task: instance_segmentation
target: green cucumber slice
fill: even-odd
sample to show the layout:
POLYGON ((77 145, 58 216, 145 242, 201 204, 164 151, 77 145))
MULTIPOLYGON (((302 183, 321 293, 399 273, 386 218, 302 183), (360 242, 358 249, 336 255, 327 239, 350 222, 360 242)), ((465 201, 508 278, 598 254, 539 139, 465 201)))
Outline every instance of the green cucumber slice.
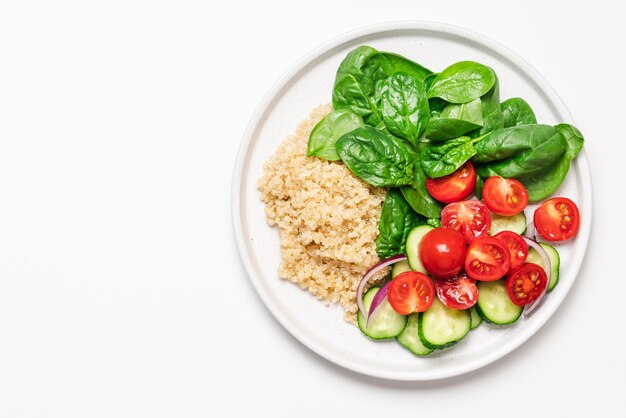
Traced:
POLYGON ((414 354, 420 356, 424 356, 433 352, 434 350, 425 346, 420 339, 418 331, 418 321, 419 313, 414 313, 407 316, 407 323, 405 328, 400 335, 395 338, 402 346, 406 348, 414 354))
POLYGON ((411 268, 408 262, 408 260, 402 260, 392 265, 392 269, 391 274, 392 278, 394 278, 401 273, 408 271, 411 271, 411 268))
POLYGON ((474 305, 470 310, 471 328, 472 330, 477 328, 483 321, 483 320, 478 314, 474 305))
POLYGON ((488 282, 483 281, 477 282, 479 297, 476 305, 476 310, 479 316, 484 320, 491 323, 501 325, 505 325, 513 323, 518 320, 524 308, 513 304, 505 288, 505 279, 500 280, 488 282))
MULTIPOLYGON (((547 255, 550 260, 551 268, 550 277, 550 281, 548 287, 548 292, 552 291, 558 283, 559 278, 560 262, 560 258, 559 254, 556 249, 552 246, 543 242, 538 244, 545 250, 547 255)), ((538 252, 534 249, 530 247, 528 256, 525 262, 537 264, 545 270, 545 266, 541 257, 538 252)))
POLYGON ((412 270, 427 274, 427 272, 422 263, 419 256, 419 245, 425 234, 435 228, 429 225, 421 225, 412 229, 408 235, 405 248, 409 264, 412 270))
POLYGON ((459 310, 450 308, 446 306, 435 297, 432 307, 419 315, 418 328, 419 338, 425 347, 435 349, 443 348, 454 344, 459 341, 469 333, 470 327, 470 314, 468 310, 459 310))
POLYGON ((492 236, 502 231, 511 231, 522 235, 525 233, 527 226, 527 220, 524 212, 520 212, 519 214, 511 216, 503 216, 492 213, 492 222, 491 227, 488 234, 492 236))
MULTIPOLYGON (((406 316, 397 313, 385 299, 378 309, 382 310, 374 320, 370 324, 367 328, 367 321, 359 311, 357 319, 358 325, 363 334, 372 339, 377 340, 397 337, 404 329, 407 322, 406 316)), ((375 295, 381 287, 371 287, 366 293, 363 298, 364 309, 368 312, 375 295)))

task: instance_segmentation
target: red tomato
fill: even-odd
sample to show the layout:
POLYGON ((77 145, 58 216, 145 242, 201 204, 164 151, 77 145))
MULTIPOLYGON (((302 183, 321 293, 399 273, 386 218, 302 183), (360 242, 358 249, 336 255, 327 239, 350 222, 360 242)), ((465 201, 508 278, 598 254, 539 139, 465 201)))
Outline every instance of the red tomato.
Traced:
POLYGON ((441 223, 443 227, 453 229, 460 232, 468 242, 479 236, 486 235, 491 226, 492 219, 489 211, 485 204, 477 200, 468 200, 449 204, 443 208, 441 215, 441 223))
POLYGON ((537 231, 543 238, 549 241, 563 241, 571 238, 578 232, 580 219, 579 211, 575 203, 568 198, 558 197, 545 201, 534 213, 534 224, 537 231))
POLYGON ((446 228, 435 228, 424 235, 419 246, 419 256, 425 269, 435 278, 446 278, 455 276, 461 272, 465 257, 466 245, 465 240, 461 234, 454 230, 446 228))
POLYGON ((544 270, 538 265, 531 263, 524 263, 520 268, 514 271, 507 276, 505 284, 507 292, 512 302, 518 306, 524 306, 536 300, 541 294, 547 285, 547 276, 544 270))
POLYGON ((395 311, 403 315, 407 315, 414 312, 422 312, 427 310, 433 303, 435 293, 432 281, 429 277, 422 273, 413 271, 406 271, 393 278, 389 285, 387 297, 389 303, 395 311))
POLYGON ((491 211, 497 214, 507 216, 511 216, 522 212, 528 203, 528 193, 525 187, 517 180, 511 178, 507 179, 497 176, 492 176, 485 181, 482 192, 482 197, 484 202, 491 211))
POLYGON ((473 279, 467 277, 467 275, 462 273, 458 276, 446 279, 437 279, 435 282, 435 286, 437 295, 443 304, 454 309, 462 310, 471 308, 478 301, 478 289, 473 279))
POLYGON ((446 176, 434 179, 426 178, 426 187, 430 195, 441 202, 450 203, 460 201, 471 195, 474 190, 476 183, 476 175, 472 162, 468 161, 454 172, 446 176))
POLYGON ((501 240, 492 237, 484 236, 475 239, 470 243, 465 260, 465 270, 468 275, 475 280, 488 281, 494 281, 499 279, 505 275, 509 269, 510 265, 510 257, 508 249, 501 240))
POLYGON ((513 271, 522 265, 525 261, 529 252, 529 247, 525 240, 517 233, 510 231, 502 231, 497 234, 494 237, 502 241, 509 250, 510 260, 510 266, 509 271, 513 271))

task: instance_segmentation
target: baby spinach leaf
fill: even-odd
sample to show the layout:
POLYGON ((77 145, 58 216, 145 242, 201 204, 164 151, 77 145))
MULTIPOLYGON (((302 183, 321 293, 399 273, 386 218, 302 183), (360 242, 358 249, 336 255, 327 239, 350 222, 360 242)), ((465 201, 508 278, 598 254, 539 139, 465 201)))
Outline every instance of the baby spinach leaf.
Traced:
POLYGON ((464 136, 440 143, 428 144, 425 146, 420 156, 423 169, 426 175, 431 178, 441 177, 450 174, 459 168, 476 153, 473 143, 478 140, 464 136))
POLYGON ((404 186, 400 189, 403 195, 412 208, 418 213, 429 218, 439 218, 441 213, 442 205, 429 194, 426 188, 426 176, 420 166, 416 162, 414 173, 414 186, 404 186))
POLYGON ((493 86, 488 93, 481 97, 481 100, 483 112, 483 126, 474 136, 481 136, 504 127, 504 120, 499 100, 499 83, 497 77, 493 86))
POLYGON ((383 83, 381 91, 381 108, 384 122, 389 131, 393 134, 407 140, 416 148, 418 145, 418 141, 427 124, 429 115, 428 100, 422 85, 411 75, 404 73, 396 73, 392 75, 383 83))
POLYGON ((554 127, 547 125, 521 125, 508 128, 498 129, 483 136, 481 140, 475 144, 476 154, 471 160, 476 163, 485 163, 508 158, 525 151, 534 149, 554 135, 557 131, 554 127))
POLYGON ((341 136, 355 129, 364 125, 361 117, 347 110, 335 110, 323 118, 313 129, 309 137, 307 148, 307 156, 315 156, 332 161, 339 160, 340 158, 336 150, 335 143, 341 136))
POLYGON ((404 57, 398 54, 387 52, 381 52, 382 55, 388 60, 392 67, 395 72, 403 72, 410 75, 414 77, 418 82, 423 83, 425 78, 432 74, 432 71, 415 62, 404 57))
POLYGON ((414 161, 413 154, 401 140, 370 126, 364 126, 346 134, 339 138, 336 143, 336 149, 342 160, 353 173, 371 185, 383 187, 399 186, 413 184, 414 168, 414 161))
MULTIPOLYGON (((434 82, 437 77, 438 77, 439 73, 433 73, 424 78, 424 82, 423 80, 425 91, 428 92, 430 88, 434 82)), ((443 99, 438 99, 441 100, 443 99)))
POLYGON ((375 49, 368 46, 360 46, 349 53, 339 66, 335 80, 332 102, 334 110, 347 109, 362 117, 365 123, 374 126, 380 122, 382 118, 379 108, 379 97, 377 93, 385 79, 393 72, 393 68, 387 59, 375 49))
MULTIPOLYGON (((506 178, 526 176, 542 171, 556 163, 564 153, 567 143, 562 133, 555 129, 551 136, 545 137, 531 144, 531 147, 505 159, 477 166, 476 170, 479 175, 484 178, 495 175, 501 176, 506 178)), ((520 127, 525 126, 540 126, 538 125, 520 125, 520 127)))
POLYGON ((455 119, 439 117, 432 117, 428 122, 425 133, 425 137, 433 141, 441 141, 456 138, 481 127, 480 126, 468 121, 460 119, 455 119))
POLYGON ((427 220, 415 212, 407 202, 400 191, 395 188, 391 188, 387 193, 383 206, 379 223, 379 234, 376 240, 376 250, 379 257, 383 259, 399 254, 405 253, 405 248, 406 240, 410 231, 416 226, 424 224, 427 220))
POLYGON ((555 127, 564 137, 567 144, 567 148, 564 154, 557 163, 540 172, 534 174, 522 176, 518 178, 524 185, 528 192, 530 201, 534 202, 542 200, 553 194, 560 186, 564 180, 569 170, 572 161, 581 150, 584 142, 584 138, 578 129, 571 125, 566 124, 562 124, 555 127))
POLYGON ((478 200, 482 200, 482 190, 484 185, 484 181, 481 177, 477 175, 476 178, 475 192, 474 192, 478 200))
POLYGON ((438 97, 452 103, 466 103, 476 99, 487 93, 495 84, 496 78, 494 71, 485 65, 469 61, 463 61, 451 65, 442 71, 434 80, 428 91, 428 97, 438 97))
POLYGON ((511 98, 501 103, 500 105, 504 120, 504 127, 508 127, 527 124, 536 124, 537 122, 534 112, 528 103, 524 100, 520 98, 511 98))
POLYGON ((480 126, 483 126, 483 107, 480 97, 467 103, 459 104, 448 104, 443 110, 441 116, 443 118, 448 118, 464 120, 480 126))

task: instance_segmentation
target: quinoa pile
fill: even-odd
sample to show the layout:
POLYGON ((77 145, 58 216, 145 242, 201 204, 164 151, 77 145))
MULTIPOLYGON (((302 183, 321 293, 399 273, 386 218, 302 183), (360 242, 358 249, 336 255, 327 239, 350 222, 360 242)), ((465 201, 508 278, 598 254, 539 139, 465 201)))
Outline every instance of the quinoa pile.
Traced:
MULTIPOLYGON (((327 303, 341 303, 345 311, 344 319, 349 322, 355 322, 357 310, 356 291, 359 281, 368 268, 378 262, 375 241, 378 235, 378 224, 386 190, 371 186, 354 176, 344 164, 306 156, 308 137, 315 124, 331 111, 331 105, 321 105, 312 110, 309 117, 298 124, 295 133, 286 138, 264 165, 264 172, 258 183, 268 223, 279 227, 282 259, 278 274, 281 278, 291 281, 327 303)), ((384 277, 387 272, 383 271, 372 282, 384 277)))

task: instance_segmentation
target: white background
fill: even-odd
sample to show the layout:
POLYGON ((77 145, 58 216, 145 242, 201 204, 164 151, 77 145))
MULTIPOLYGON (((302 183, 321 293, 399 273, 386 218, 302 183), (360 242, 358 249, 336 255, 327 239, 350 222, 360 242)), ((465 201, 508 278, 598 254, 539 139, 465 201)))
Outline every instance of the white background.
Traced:
POLYGON ((509 416, 623 415, 624 337, 624 229, 623 200, 626 133, 623 128, 625 15, 610 2, 552 1, 341 2, 336 1, 211 4, 199 1, 3 2, 0 6, 0 417, 194 417, 250 414, 268 416, 384 416, 388 414, 443 416, 509 416), (231 229, 230 180, 238 146, 247 123, 264 94, 293 63, 321 43, 355 28, 384 21, 408 19, 434 20, 463 26, 495 39, 524 57, 555 87, 586 137, 594 187, 594 216, 590 246, 577 282, 555 315, 532 339, 508 356, 474 373, 441 381, 414 384, 390 382, 364 377, 330 364, 299 343, 277 323, 259 299, 241 266, 231 229))

